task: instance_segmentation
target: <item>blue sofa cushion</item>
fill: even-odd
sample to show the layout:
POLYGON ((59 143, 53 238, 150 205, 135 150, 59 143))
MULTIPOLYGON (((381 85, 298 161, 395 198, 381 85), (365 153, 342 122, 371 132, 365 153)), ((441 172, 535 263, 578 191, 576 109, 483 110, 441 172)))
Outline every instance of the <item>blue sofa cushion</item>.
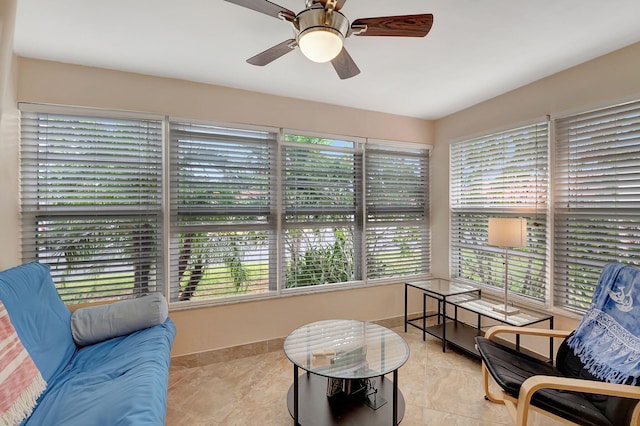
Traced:
POLYGON ((118 337, 79 349, 65 370, 50 383, 31 416, 22 426, 61 425, 68 426, 155 425, 159 426, 164 425, 166 413, 166 398, 170 357, 170 351, 176 332, 174 322, 169 318, 162 324, 144 329, 125 336, 118 337))
POLYGON ((16 331, 22 343, 38 368, 42 376, 47 383, 61 371, 68 363, 77 349, 70 332, 70 322, 71 314, 60 298, 50 275, 50 266, 35 262, 31 262, 0 272, 0 298, 5 306, 16 331))

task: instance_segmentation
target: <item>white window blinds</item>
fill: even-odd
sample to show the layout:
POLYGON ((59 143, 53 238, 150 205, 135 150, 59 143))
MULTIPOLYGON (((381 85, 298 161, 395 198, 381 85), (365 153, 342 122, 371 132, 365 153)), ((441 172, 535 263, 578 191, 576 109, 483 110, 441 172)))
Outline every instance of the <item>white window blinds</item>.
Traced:
POLYGON ((361 221, 356 220, 357 213, 362 211, 361 202, 361 186, 362 162, 358 144, 351 141, 286 134, 282 151, 284 256, 285 260, 285 288, 300 287, 353 281, 358 278, 359 263, 353 251, 360 252, 361 221))
POLYGON ((25 261, 36 260, 50 265, 52 275, 62 299, 69 303, 121 298, 150 291, 162 291, 161 243, 162 203, 161 167, 162 163, 162 122, 157 120, 113 118, 31 112, 27 110, 21 113, 21 182, 23 237, 23 257, 25 261))
POLYGON ((129 297, 151 291, 163 291, 173 304, 270 296, 312 286, 363 284, 366 279, 384 279, 429 273, 428 175, 429 157, 423 146, 388 143, 373 144, 359 138, 330 138, 253 126, 236 127, 171 118, 155 119, 151 115, 22 104, 21 183, 23 231, 23 259, 49 263, 62 298, 68 303, 88 303, 129 297))
POLYGON ((556 305, 580 311, 588 308, 599 276, 605 264, 617 261, 640 265, 640 102, 634 102, 556 120, 555 184, 554 296, 556 305))
POLYGON ((426 274, 430 271, 429 192, 429 153, 427 149, 398 147, 368 144, 366 154, 366 235, 367 279, 426 274))
POLYGON ((509 291, 539 302, 546 302, 547 263, 546 259, 547 247, 546 224, 548 176, 548 123, 542 122, 519 128, 451 144, 450 151, 451 259, 451 277, 465 279, 488 287, 504 288, 504 248, 488 246, 487 226, 489 217, 523 217, 527 219, 527 246, 509 250, 509 291))
POLYGON ((267 292, 275 289, 275 255, 274 174, 277 134, 269 131, 238 129, 182 122, 170 122, 171 163, 171 242, 170 246, 171 278, 171 300, 187 301, 267 292))

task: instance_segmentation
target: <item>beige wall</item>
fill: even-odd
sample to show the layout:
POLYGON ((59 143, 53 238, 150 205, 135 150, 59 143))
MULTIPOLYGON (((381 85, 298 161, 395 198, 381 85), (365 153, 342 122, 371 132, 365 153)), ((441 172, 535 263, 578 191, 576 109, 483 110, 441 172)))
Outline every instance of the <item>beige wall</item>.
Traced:
POLYGON ((18 167, 19 145, 19 115, 16 105, 17 70, 15 57, 11 56, 14 60, 10 60, 7 83, 4 93, 2 114, 0 118, 0 270, 20 263, 21 256, 20 252, 19 201, 19 171, 18 167))
POLYGON ((19 101, 84 106, 166 114, 190 118, 272 126, 338 134, 431 144, 434 136, 434 123, 414 118, 361 110, 302 100, 275 96, 242 90, 178 80, 30 59, 20 57, 19 101))
MULTIPOLYGON (((18 100, 22 102, 34 102, 139 111, 173 115, 191 118, 254 124, 365 137, 432 144, 435 124, 424 120, 360 110, 184 81, 29 59, 19 58, 18 100)), ((369 320, 383 319, 403 315, 403 285, 394 285, 341 291, 240 303, 170 312, 179 329, 172 355, 180 355, 282 337, 301 324, 316 320, 336 317, 369 320)), ((7 158, 0 158, 0 168, 9 167, 14 180, 17 175, 17 155, 13 153, 7 158)), ((0 226, 17 230, 19 225, 15 217, 16 202, 10 213, 3 217, 0 226)), ((18 241, 14 234, 10 243, 17 247, 18 241)), ((17 188, 11 187, 12 198, 17 196, 17 188)), ((19 263, 15 256, 10 262, 19 263)))
MULTIPOLYGON (((433 152, 432 171, 435 184, 434 194, 445 193, 448 186, 448 150, 450 141, 467 136, 485 133, 549 115, 561 113, 566 111, 584 108, 635 96, 640 99, 640 42, 628 47, 556 74, 436 121, 436 140, 433 152)), ((433 246, 448 246, 449 230, 448 201, 438 199, 432 200, 433 246)), ((448 253, 444 250, 437 250, 432 255, 434 273, 445 277, 448 272, 448 253)))
POLYGON ((404 304, 404 285, 387 285, 381 286, 315 294, 276 298, 267 300, 224 305, 212 308, 193 309, 170 312, 179 329, 179 336, 176 340, 175 354, 201 351, 210 347, 219 348, 284 337, 292 330, 306 323, 319 320, 340 318, 364 320, 376 320, 396 317, 402 315, 404 304))
POLYGON ((5 99, 5 94, 7 90, 6 86, 10 75, 10 71, 13 53, 13 36, 15 23, 16 7, 16 0, 4 0, 0 2, 0 101, 0 115, 1 117, 5 99))
POLYGON ((7 0, 0 2, 0 222, 0 270, 19 263, 20 259, 19 231, 18 222, 19 217, 18 202, 18 114, 16 107, 17 77, 17 62, 12 52, 13 42, 13 30, 15 22, 16 0, 7 0))

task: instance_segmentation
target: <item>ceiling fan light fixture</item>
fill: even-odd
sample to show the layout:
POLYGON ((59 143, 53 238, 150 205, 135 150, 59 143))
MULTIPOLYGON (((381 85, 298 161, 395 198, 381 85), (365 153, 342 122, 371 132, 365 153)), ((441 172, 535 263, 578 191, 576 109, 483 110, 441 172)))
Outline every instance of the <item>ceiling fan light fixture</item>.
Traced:
POLYGON ((316 3, 312 7, 301 12, 296 16, 297 26, 293 26, 297 43, 305 57, 312 61, 321 63, 331 61, 342 51, 344 38, 348 33, 350 25, 348 19, 338 11, 334 10, 327 12, 320 3, 316 3))
POLYGON ((269 0, 227 0, 225 1, 283 20, 290 24, 293 31, 293 38, 284 41, 248 59, 247 63, 257 66, 266 65, 299 47, 305 57, 309 60, 322 63, 330 61, 339 78, 343 80, 359 75, 360 70, 343 45, 345 39, 352 35, 365 36, 425 37, 433 25, 433 14, 420 14, 387 16, 356 19, 352 24, 340 11, 347 0, 305 0, 305 9, 297 14, 269 0))
POLYGON ((312 28, 302 32, 298 38, 298 44, 302 53, 312 61, 320 63, 328 62, 334 59, 341 51, 343 47, 343 39, 340 33, 330 28, 312 28))

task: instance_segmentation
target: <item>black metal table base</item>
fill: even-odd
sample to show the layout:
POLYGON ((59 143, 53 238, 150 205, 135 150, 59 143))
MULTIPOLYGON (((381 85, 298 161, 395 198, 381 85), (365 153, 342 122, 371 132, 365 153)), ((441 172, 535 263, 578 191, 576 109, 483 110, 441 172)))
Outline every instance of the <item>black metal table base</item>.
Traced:
MULTIPOLYGON (((376 409, 370 407, 365 400, 363 395, 344 396, 327 398, 327 377, 304 373, 291 386, 287 395, 287 406, 291 415, 295 420, 295 386, 297 381, 298 398, 297 399, 298 423, 304 426, 319 425, 348 425, 387 426, 393 423, 392 419, 395 413, 398 425, 402 419, 405 411, 405 404, 404 397, 391 380, 379 377, 370 380, 375 381, 374 387, 378 390, 375 397, 388 401, 388 403, 378 404, 376 409)), ((370 395, 368 400, 372 400, 374 396, 370 395)))

